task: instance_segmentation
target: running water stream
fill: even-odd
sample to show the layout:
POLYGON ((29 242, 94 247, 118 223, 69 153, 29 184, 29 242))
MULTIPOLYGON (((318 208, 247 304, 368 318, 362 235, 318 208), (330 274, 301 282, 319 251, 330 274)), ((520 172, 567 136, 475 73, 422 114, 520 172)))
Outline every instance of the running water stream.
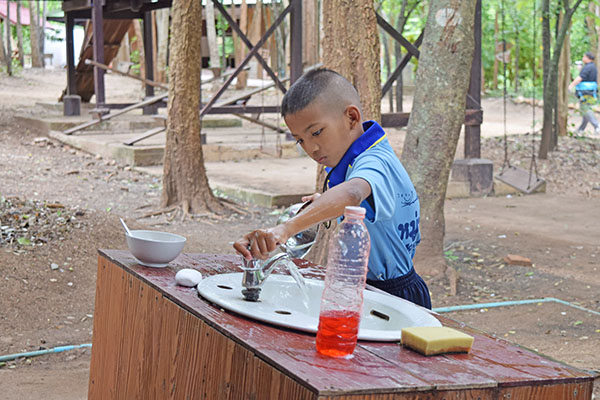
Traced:
POLYGON ((302 294, 302 298, 303 304, 308 311, 309 309, 309 299, 308 292, 306 286, 306 282, 303 277, 295 263, 289 258, 284 258, 282 261, 292 277, 294 279, 302 294))

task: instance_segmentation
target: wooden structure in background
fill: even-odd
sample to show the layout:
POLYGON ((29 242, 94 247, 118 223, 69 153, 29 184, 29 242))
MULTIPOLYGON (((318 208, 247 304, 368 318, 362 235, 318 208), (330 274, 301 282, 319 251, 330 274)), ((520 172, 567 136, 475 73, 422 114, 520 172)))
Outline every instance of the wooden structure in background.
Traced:
MULTIPOLYGON (((359 342, 352 359, 335 359, 322 356, 315 351, 314 335, 274 327, 226 312, 200 298, 195 289, 175 286, 175 272, 182 268, 196 268, 205 276, 238 271, 239 257, 222 255, 182 254, 167 267, 158 269, 139 266, 128 251, 101 250, 99 255, 91 364, 88 399, 92 400, 117 398, 164 399, 330 399, 471 399, 591 399, 595 376, 481 332, 442 316, 435 315, 445 325, 460 329, 476 337, 470 354, 452 354, 426 357, 393 343, 359 342)), ((295 260, 300 267, 316 267, 301 260, 295 260)))
MULTIPOLYGON (((86 63, 89 60, 94 60, 93 49, 93 43, 94 39, 92 25, 88 25, 86 31, 79 61, 75 69, 75 88, 73 91, 79 95, 84 102, 89 102, 95 92, 94 83, 94 66, 86 63)), ((131 20, 107 20, 103 22, 104 40, 103 46, 104 58, 104 62, 109 65, 117 53, 124 37, 131 25, 131 20)), ((69 91, 67 87, 65 94, 69 91)))
MULTIPOLYGON (((150 11, 171 6, 171 0, 104 0, 104 4, 87 0, 63 0, 63 7, 67 29, 67 66, 68 74, 66 94, 70 99, 78 95, 85 101, 89 101, 92 95, 91 86, 93 75, 94 93, 96 93, 97 112, 108 112, 108 108, 124 108, 131 104, 109 104, 105 103, 104 82, 104 69, 85 65, 85 58, 92 58, 95 62, 108 65, 118 50, 118 46, 125 33, 124 29, 132 18, 142 18, 144 22, 143 37, 146 79, 154 80, 153 37, 150 11), (92 19, 93 35, 86 35, 86 46, 77 68, 74 67, 72 30, 73 24, 76 19, 92 19), (91 37, 104 37, 104 46, 96 46, 91 37), (121 22, 113 21, 122 18, 121 22)), ((267 29, 261 31, 262 37, 253 44, 239 26, 239 19, 229 14, 219 0, 209 0, 228 23, 230 30, 240 38, 242 44, 248 47, 249 51, 215 95, 201 108, 201 115, 212 113, 256 114, 265 113, 280 113, 280 106, 245 106, 214 107, 218 100, 229 87, 231 83, 246 66, 251 59, 255 58, 281 92, 285 94, 286 88, 281 82, 282 77, 275 73, 259 51, 264 47, 268 47, 273 33, 288 15, 290 19, 290 66, 289 77, 292 84, 303 72, 303 40, 306 35, 303 31, 303 16, 302 0, 290 0, 289 4, 267 29)), ((469 159, 480 159, 480 126, 483 120, 483 112, 480 105, 481 79, 481 0, 478 0, 474 24, 475 50, 472 64, 470 88, 467 98, 467 108, 465 118, 465 137, 464 158, 469 159)), ((382 97, 388 92, 413 57, 419 58, 419 47, 423 37, 422 33, 413 44, 399 33, 378 14, 377 21, 380 26, 406 49, 407 53, 392 72, 382 87, 382 97)), ((407 125, 411 113, 382 113, 382 126, 387 127, 401 127, 407 125)), ((146 98, 154 97, 154 87, 145 85, 146 98)), ((144 109, 144 114, 154 114, 157 104, 144 109)), ((65 109, 79 110, 79 107, 68 107, 65 102, 65 109)), ((314 35, 308 36, 314 39, 314 35)))

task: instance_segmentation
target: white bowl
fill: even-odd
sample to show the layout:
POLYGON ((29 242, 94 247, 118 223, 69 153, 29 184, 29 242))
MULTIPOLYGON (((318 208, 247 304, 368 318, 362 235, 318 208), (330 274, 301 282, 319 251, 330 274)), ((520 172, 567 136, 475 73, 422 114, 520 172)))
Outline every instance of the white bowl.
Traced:
POLYGON ((185 244, 186 238, 176 234, 165 232, 142 230, 132 230, 129 235, 126 232, 126 241, 131 252, 136 259, 141 265, 160 268, 165 266, 179 255, 185 244))

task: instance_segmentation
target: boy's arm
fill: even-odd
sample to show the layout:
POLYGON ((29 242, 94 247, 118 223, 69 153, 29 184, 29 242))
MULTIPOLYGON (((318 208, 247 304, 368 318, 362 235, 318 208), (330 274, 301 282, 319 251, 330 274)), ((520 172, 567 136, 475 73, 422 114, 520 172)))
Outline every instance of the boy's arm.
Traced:
POLYGON ((241 239, 234 243, 234 248, 247 259, 254 257, 260 259, 266 259, 270 252, 274 251, 278 245, 286 242, 289 237, 310 227, 321 222, 342 216, 346 206, 359 206, 371 193, 371 188, 368 182, 361 178, 355 178, 340 184, 328 190, 316 199, 300 213, 283 223, 272 228, 255 230, 247 234, 241 239))

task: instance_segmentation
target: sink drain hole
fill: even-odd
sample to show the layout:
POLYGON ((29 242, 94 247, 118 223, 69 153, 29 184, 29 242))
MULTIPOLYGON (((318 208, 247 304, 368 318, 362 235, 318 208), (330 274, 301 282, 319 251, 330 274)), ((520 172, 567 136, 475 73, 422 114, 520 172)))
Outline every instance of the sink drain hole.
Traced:
POLYGON ((291 315, 292 313, 288 311, 282 310, 275 310, 275 314, 276 313, 283 315, 291 315))
POLYGON ((217 285, 218 288, 229 290, 233 290, 233 288, 225 285, 217 285))
POLYGON ((372 315, 382 319, 388 321, 390 320, 390 316, 381 312, 380 312, 376 310, 371 310, 370 313, 372 315))

